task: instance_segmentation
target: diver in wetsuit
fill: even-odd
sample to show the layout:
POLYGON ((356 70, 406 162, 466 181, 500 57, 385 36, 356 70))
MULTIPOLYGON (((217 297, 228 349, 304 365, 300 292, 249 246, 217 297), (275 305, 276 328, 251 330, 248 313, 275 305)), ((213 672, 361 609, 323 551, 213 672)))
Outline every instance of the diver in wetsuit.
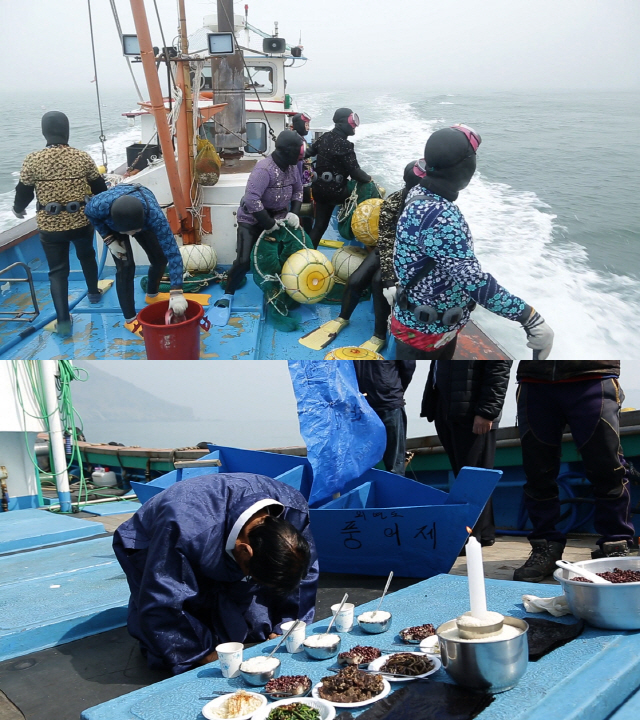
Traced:
POLYGON ((476 153, 481 141, 479 134, 465 126, 459 125, 434 131, 425 145, 426 176, 408 193, 406 203, 398 222, 394 255, 394 268, 399 280, 390 330, 396 339, 396 359, 405 360, 431 359, 452 359, 458 335, 468 322, 475 302, 494 313, 521 323, 528 339, 527 346, 539 352, 539 360, 547 359, 552 347, 554 333, 537 311, 520 298, 511 294, 488 273, 483 272, 474 253, 473 239, 463 215, 454 203, 460 191, 467 187, 476 170, 476 153))
POLYGON ((68 302, 69 254, 70 244, 73 243, 87 286, 89 303, 100 303, 102 293, 98 286, 98 268, 93 244, 94 230, 85 213, 85 206, 91 195, 96 195, 107 190, 106 182, 89 154, 69 146, 69 120, 63 112, 51 111, 44 114, 41 121, 42 132, 47 143, 45 149, 31 153, 25 158, 16 188, 13 213, 19 219, 24 219, 26 209, 35 196, 37 200, 37 222, 40 238, 49 268, 50 291, 57 317, 56 332, 61 335, 70 335, 72 325, 68 302))
POLYGON ((316 170, 317 176, 312 185, 312 191, 315 204, 315 219, 313 227, 309 235, 316 249, 329 224, 334 209, 348 197, 347 182, 350 177, 358 182, 367 183, 372 179, 358 164, 353 143, 347 139, 354 135, 359 123, 359 117, 350 108, 339 108, 333 115, 334 129, 320 136, 306 151, 310 157, 316 157, 316 170))
MULTIPOLYGON (((303 189, 303 204, 307 205, 312 203, 312 194, 311 189, 312 183, 315 178, 315 171, 313 170, 311 158, 306 156, 306 152, 309 146, 306 139, 310 129, 310 116, 305 113, 298 113, 292 117, 292 129, 302 137, 305 152, 305 156, 298 164, 298 168, 300 172, 303 189)), ((300 221, 304 231, 308 234, 310 233, 313 225, 313 217, 305 215, 300 217, 300 221)))
POLYGON ((313 349, 319 350, 328 346, 348 323, 362 296, 367 287, 371 287, 372 291, 374 314, 374 335, 359 347, 378 353, 386 343, 387 326, 392 304, 387 301, 385 289, 390 286, 395 286, 396 279, 393 270, 393 249, 395 241, 396 226, 408 192, 419 183, 425 172, 419 165, 420 161, 413 161, 405 167, 403 176, 405 183, 404 187, 388 196, 381 205, 378 229, 378 243, 376 247, 368 248, 368 254, 361 264, 349 277, 343 295, 341 311, 337 319, 329 321, 300 339, 300 343, 313 349))
POLYGON ((282 222, 295 229, 300 223, 298 215, 303 198, 302 183, 297 165, 303 155, 303 139, 293 130, 285 130, 278 135, 273 153, 257 162, 251 173, 238 211, 237 256, 229 272, 224 296, 218 299, 207 315, 212 323, 221 326, 227 325, 230 315, 233 296, 250 267, 251 251, 263 231, 275 231, 282 222))

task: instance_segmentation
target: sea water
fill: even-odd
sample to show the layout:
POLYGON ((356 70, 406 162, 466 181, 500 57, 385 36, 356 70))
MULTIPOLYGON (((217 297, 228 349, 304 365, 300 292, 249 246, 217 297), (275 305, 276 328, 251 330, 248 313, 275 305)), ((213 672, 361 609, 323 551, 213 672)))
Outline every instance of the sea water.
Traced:
MULTIPOLYGON (((635 122, 640 112, 640 93, 578 92, 533 93, 415 94, 380 88, 380 92, 298 93, 292 88, 297 108, 312 115, 311 128, 330 128, 334 108, 346 105, 358 112, 362 123, 354 138, 360 164, 391 192, 400 187, 405 163, 422 156, 425 141, 433 130, 459 122, 473 126, 482 136, 477 172, 468 188, 460 194, 458 203, 468 221, 481 265, 510 291, 538 309, 555 331, 553 358, 628 358, 640 355, 640 238, 637 169, 640 165, 640 151, 635 122)), ((0 231, 18 223, 11 213, 14 189, 24 155, 43 146, 39 117, 49 109, 66 111, 71 121, 71 145, 89 151, 98 163, 102 163, 96 102, 91 90, 52 94, 42 91, 22 98, 3 96, 0 109, 3 131, 0 135, 0 231)), ((102 92, 102 111, 110 170, 125 161, 125 147, 139 139, 139 128, 129 126, 122 113, 136 108, 136 95, 130 90, 102 92)), ((530 357, 520 326, 478 308, 473 315, 516 358, 530 357)))

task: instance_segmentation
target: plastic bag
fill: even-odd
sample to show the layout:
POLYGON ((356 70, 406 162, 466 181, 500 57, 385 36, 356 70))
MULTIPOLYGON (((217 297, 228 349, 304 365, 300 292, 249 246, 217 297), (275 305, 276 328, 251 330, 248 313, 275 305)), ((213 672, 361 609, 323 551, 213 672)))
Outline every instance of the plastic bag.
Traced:
POLYGON ((314 478, 309 499, 309 506, 330 499, 334 493, 341 492, 345 485, 376 465, 382 458, 386 445, 386 430, 382 422, 359 390, 353 361, 289 361, 289 369, 297 401, 300 431, 307 447, 307 457, 313 469, 314 478))
POLYGON ((221 165, 221 161, 215 148, 211 142, 204 138, 198 138, 197 143, 197 154, 195 160, 195 179, 200 185, 207 186, 213 186, 218 182, 220 174, 221 165))

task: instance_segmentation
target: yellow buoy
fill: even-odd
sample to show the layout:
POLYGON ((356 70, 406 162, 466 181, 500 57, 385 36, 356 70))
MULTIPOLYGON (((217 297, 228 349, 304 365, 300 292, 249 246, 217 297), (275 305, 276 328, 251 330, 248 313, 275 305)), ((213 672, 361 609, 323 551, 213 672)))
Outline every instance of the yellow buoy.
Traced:
POLYGON ((346 283, 349 278, 353 273, 362 263, 368 254, 367 250, 358 246, 344 246, 336 251, 333 256, 332 261, 336 277, 340 280, 346 283))
POLYGON ((305 304, 313 304, 322 300, 332 289, 334 282, 334 269, 332 264, 324 254, 319 251, 308 248, 304 248, 292 254, 284 263, 280 277, 287 294, 296 301, 305 304))
POLYGON ((210 272, 217 266, 217 257, 214 248, 208 245, 198 244, 193 244, 180 247, 180 252, 183 262, 184 270, 191 272, 200 272, 198 273, 210 272))
POLYGON ((351 224, 351 228, 357 240, 368 246, 375 246, 378 241, 378 229, 380 214, 380 207, 383 201, 381 198, 366 200, 359 204, 353 213, 351 224))
POLYGON ((324 357, 324 360, 382 360, 385 358, 379 353, 356 346, 345 346, 347 347, 338 348, 331 351, 324 357))

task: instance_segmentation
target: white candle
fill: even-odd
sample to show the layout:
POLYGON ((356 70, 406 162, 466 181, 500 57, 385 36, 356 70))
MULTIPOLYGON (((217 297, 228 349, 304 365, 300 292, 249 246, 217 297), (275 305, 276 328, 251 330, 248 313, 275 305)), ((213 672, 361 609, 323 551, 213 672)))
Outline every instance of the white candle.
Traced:
POLYGON ((472 536, 470 536, 466 546, 467 569, 470 601, 471 614, 475 617, 481 618, 487 612, 483 565, 482 554, 482 549, 478 540, 472 536))

